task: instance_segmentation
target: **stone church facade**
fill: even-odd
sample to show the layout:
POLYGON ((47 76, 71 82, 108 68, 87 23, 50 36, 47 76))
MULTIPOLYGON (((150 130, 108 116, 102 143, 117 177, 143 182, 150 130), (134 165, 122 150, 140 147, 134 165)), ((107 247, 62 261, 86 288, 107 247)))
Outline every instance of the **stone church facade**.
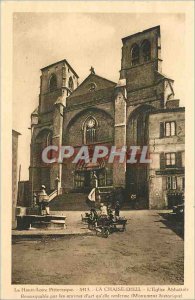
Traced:
POLYGON ((66 59, 41 69, 39 104, 37 108, 31 115, 31 127, 32 133, 29 178, 31 194, 39 190, 43 183, 49 193, 56 189, 56 181, 61 193, 78 192, 88 192, 94 185, 94 172, 98 179, 98 186, 109 186, 120 187, 125 190, 127 199, 129 194, 136 193, 141 208, 163 208, 168 206, 168 193, 184 193, 184 142, 185 134, 184 130, 185 114, 185 109, 179 106, 179 100, 174 98, 173 80, 163 74, 162 69, 160 25, 122 39, 122 52, 120 76, 118 84, 96 74, 92 67, 89 76, 79 85, 78 76, 66 59), (110 164, 104 159, 99 159, 96 164, 80 162, 75 165, 70 160, 66 160, 62 163, 44 164, 41 160, 41 152, 47 145, 70 145, 79 150, 82 145, 89 145, 92 150, 95 145, 104 145, 110 148, 114 144, 118 150, 125 145, 129 147, 133 145, 140 146, 147 145, 152 162, 148 164, 120 164, 116 162, 110 164))

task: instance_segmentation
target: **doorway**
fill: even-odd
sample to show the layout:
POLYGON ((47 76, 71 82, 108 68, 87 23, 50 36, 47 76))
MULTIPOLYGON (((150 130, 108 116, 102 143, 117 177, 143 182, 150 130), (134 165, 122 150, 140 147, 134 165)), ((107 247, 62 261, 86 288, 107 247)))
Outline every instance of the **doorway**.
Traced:
MULTIPOLYGON (((139 159, 140 161, 140 152, 137 156, 137 163, 133 164, 127 163, 126 168, 126 188, 128 195, 128 199, 132 194, 136 194, 137 198, 138 206, 141 209, 145 209, 149 207, 149 189, 148 184, 149 186, 148 175, 148 164, 140 164, 139 159)), ((139 146, 142 150, 142 147, 148 145, 148 132, 149 120, 148 122, 149 113, 155 108, 149 105, 142 105, 133 111, 129 119, 127 126, 127 145, 128 147, 132 145, 139 146)))
POLYGON ((106 175, 105 168, 101 169, 96 169, 81 171, 75 171, 74 181, 74 185, 76 189, 80 189, 82 190, 89 191, 96 186, 96 182, 95 175, 97 178, 98 182, 98 186, 105 186, 106 184, 106 175))

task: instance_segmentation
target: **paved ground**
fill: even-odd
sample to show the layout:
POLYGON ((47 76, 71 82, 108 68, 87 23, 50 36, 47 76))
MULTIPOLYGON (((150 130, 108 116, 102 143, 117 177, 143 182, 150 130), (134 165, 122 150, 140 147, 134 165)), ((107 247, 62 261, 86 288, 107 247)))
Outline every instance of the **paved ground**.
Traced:
MULTIPOLYGON (((184 247, 181 224, 173 220, 167 220, 165 211, 127 211, 122 213, 129 219, 126 232, 113 233, 107 239, 95 236, 65 236, 61 238, 56 238, 46 237, 39 239, 17 239, 13 241, 13 269, 12 282, 15 284, 59 284, 63 285, 70 284, 105 284, 136 285, 149 284, 153 285, 158 284, 183 284, 183 261, 184 247)), ((80 212, 73 213, 69 212, 67 214, 70 224, 77 223, 77 226, 84 226, 78 221, 80 218, 80 212)))

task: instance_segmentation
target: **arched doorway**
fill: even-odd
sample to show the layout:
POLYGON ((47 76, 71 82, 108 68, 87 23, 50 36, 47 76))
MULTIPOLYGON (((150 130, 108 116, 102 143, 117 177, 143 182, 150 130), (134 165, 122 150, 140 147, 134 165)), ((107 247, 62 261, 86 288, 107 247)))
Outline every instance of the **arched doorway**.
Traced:
POLYGON ((76 166, 74 173, 74 188, 78 190, 85 191, 89 191, 93 188, 97 186, 106 186, 106 174, 105 161, 102 159, 98 159, 97 163, 91 163, 93 162, 86 163, 82 160, 79 161, 76 166))
MULTIPOLYGON (((149 207, 149 192, 148 183, 149 185, 148 178, 148 164, 140 164, 138 155, 138 162, 134 164, 127 163, 126 172, 126 188, 129 198, 131 194, 136 194, 137 198, 137 208, 144 209, 149 207)), ((129 120, 127 124, 127 147, 134 146, 139 146, 142 151, 142 147, 148 145, 148 121, 149 113, 156 108, 149 105, 142 105, 135 109, 131 114, 129 120)))

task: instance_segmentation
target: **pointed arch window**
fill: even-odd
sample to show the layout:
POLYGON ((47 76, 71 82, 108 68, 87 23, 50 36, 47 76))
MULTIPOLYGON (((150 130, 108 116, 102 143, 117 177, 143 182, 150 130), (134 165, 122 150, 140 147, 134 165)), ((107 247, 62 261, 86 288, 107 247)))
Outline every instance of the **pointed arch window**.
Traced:
POLYGON ((144 61, 146 62, 151 60, 151 43, 147 40, 145 40, 142 45, 142 50, 144 61))
POLYGON ((68 87, 72 92, 74 89, 74 83, 72 77, 70 77, 68 83, 68 87))
POLYGON ((87 119, 84 124, 84 143, 87 144, 93 143, 96 142, 96 136, 97 122, 95 118, 91 117, 87 118, 87 119))
POLYGON ((139 50, 139 46, 136 44, 135 43, 132 47, 131 52, 131 65, 134 66, 138 64, 139 64, 140 56, 139 50))
POLYGON ((57 89, 57 78, 55 74, 52 74, 50 78, 49 85, 49 91, 52 92, 57 89))

